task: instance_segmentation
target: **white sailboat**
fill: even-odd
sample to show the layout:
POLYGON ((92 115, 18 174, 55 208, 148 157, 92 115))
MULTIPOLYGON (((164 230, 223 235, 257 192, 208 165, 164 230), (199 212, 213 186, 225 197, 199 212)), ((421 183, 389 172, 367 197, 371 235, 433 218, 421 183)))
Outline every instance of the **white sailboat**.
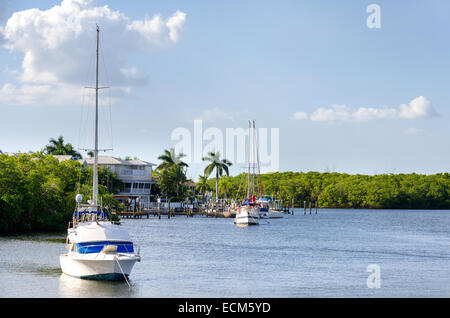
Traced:
MULTIPOLYGON (((234 224, 242 226, 259 225, 260 211, 260 206, 256 203, 256 199, 254 187, 255 168, 253 164, 253 181, 250 185, 250 163, 251 159, 252 143, 251 139, 252 133, 252 128, 250 120, 249 122, 249 146, 248 163, 247 186, 247 198, 241 205, 236 208, 236 214, 234 224), (250 193, 252 195, 250 198, 250 193)), ((255 141, 255 124, 253 121, 253 141, 255 141)), ((253 142, 253 154, 255 154, 256 148, 255 142, 253 142)), ((255 156, 252 157, 255 158, 255 156)))
POLYGON ((102 210, 102 206, 98 204, 98 89, 99 91, 98 80, 99 34, 99 28, 97 25, 97 45, 96 84, 95 126, 93 182, 93 200, 89 201, 89 204, 81 204, 82 198, 80 194, 76 196, 77 205, 76 210, 73 216, 73 221, 69 226, 65 253, 60 255, 60 264, 63 273, 74 277, 86 279, 115 280, 127 279, 135 263, 141 260, 139 249, 132 241, 126 229, 122 226, 116 224, 108 220, 107 216, 102 210))
POLYGON ((260 206, 260 217, 263 218, 267 219, 278 218, 284 218, 284 213, 283 211, 279 211, 272 208, 274 202, 272 197, 268 195, 262 195, 257 201, 257 202, 260 206))

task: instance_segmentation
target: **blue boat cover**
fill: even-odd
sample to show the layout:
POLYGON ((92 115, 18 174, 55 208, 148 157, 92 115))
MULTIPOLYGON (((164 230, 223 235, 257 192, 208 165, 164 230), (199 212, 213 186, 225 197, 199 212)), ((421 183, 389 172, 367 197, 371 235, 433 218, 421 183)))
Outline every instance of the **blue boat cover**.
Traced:
POLYGON ((76 211, 78 212, 74 212, 73 215, 74 218, 78 217, 79 215, 86 214, 96 214, 97 216, 101 216, 102 218, 106 218, 107 216, 107 214, 101 211, 76 211))
POLYGON ((120 242, 106 241, 102 241, 100 242, 93 242, 77 243, 77 245, 78 253, 83 254, 93 253, 97 253, 101 252, 101 251, 105 245, 116 245, 117 247, 117 252, 122 253, 132 253, 134 252, 133 243, 131 242, 120 242))

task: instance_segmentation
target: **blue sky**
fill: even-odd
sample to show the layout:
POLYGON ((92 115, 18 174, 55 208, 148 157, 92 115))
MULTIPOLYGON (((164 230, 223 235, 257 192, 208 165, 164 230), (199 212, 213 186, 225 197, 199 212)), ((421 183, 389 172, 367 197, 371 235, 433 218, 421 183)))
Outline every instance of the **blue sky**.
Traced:
MULTIPOLYGON (((204 127, 231 128, 247 128, 247 119, 255 119, 258 127, 279 128, 279 171, 332 171, 367 174, 412 172, 423 173, 448 172, 450 126, 449 117, 450 51, 449 40, 450 2, 440 1, 150 1, 94 1, 82 4, 81 11, 108 5, 110 12, 120 12, 128 22, 120 24, 101 20, 104 63, 111 78, 107 84, 122 90, 111 90, 113 100, 111 108, 113 139, 103 133, 104 147, 114 146, 113 156, 134 156, 157 163, 157 156, 177 142, 171 140, 171 132, 178 126, 193 130, 193 118, 204 118, 204 127), (169 34, 170 29, 164 25, 153 34, 141 24, 136 24, 134 37, 120 37, 116 31, 135 21, 150 21, 158 13, 164 22, 178 16, 175 38, 169 34), (378 4, 381 9, 381 29, 368 29, 366 7, 372 3, 378 4), (294 119, 296 113, 306 114, 303 119, 294 119), (175 12, 186 14, 183 20, 175 12), (417 103, 418 111, 411 113, 417 103)), ((0 24, 3 34, 0 62, 3 68, 0 80, 0 150, 13 152, 42 149, 50 137, 62 136, 74 145, 80 145, 80 121, 87 108, 73 87, 84 87, 89 62, 81 63, 76 49, 86 42, 86 51, 93 47, 90 35, 83 29, 84 40, 72 48, 67 44, 50 52, 36 41, 31 44, 20 40, 22 31, 40 35, 40 24, 36 24, 36 15, 27 15, 28 22, 13 30, 13 13, 37 7, 42 12, 60 5, 60 1, 2 1, 0 5, 0 24), (35 53, 35 64, 26 69, 23 63, 26 50, 35 53), (41 96, 26 87, 49 84, 51 90, 41 96), (46 63, 56 79, 44 80, 46 63), (69 59, 73 59, 76 69, 63 64, 69 59)), ((193 164, 188 174, 195 178, 203 169, 202 164, 193 164)), ((234 165, 233 174, 241 171, 242 165, 234 165)))

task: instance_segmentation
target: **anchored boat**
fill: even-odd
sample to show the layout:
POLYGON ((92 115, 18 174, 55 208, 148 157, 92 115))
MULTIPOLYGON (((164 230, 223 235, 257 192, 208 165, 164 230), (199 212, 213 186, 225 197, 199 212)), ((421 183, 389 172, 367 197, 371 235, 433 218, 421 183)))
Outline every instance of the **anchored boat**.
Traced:
POLYGON ((97 49, 96 86, 95 125, 95 138, 93 178, 93 200, 88 201, 88 204, 82 204, 82 197, 79 193, 76 197, 77 205, 73 217, 73 221, 69 225, 65 253, 60 255, 60 264, 63 273, 74 277, 86 279, 115 280, 127 279, 135 263, 141 260, 139 249, 132 241, 127 231, 124 227, 109 220, 101 205, 98 204, 98 89, 99 28, 97 25, 97 49))
POLYGON ((255 166, 253 163, 253 172, 252 176, 253 180, 250 182, 250 160, 251 155, 252 147, 251 135, 253 135, 253 154, 257 154, 256 143, 256 132, 255 123, 253 120, 253 134, 251 134, 252 128, 251 122, 249 120, 249 150, 248 163, 247 186, 247 198, 241 205, 236 208, 236 214, 234 224, 243 226, 254 225, 259 225, 260 213, 260 206, 256 202, 255 191, 254 186, 255 170, 255 166), (252 193, 252 196, 249 195, 252 193))
POLYGON ((260 217, 263 218, 283 218, 284 216, 284 212, 273 209, 274 202, 272 196, 266 195, 262 195, 257 201, 257 202, 260 206, 260 217))
POLYGON ((134 244, 125 228, 108 220, 106 214, 102 211, 101 206, 97 206, 92 204, 86 205, 79 204, 74 215, 74 221, 68 230, 68 234, 66 242, 66 250, 64 254, 60 255, 60 263, 63 273, 74 277, 86 279, 113 280, 118 280, 127 279, 135 263, 141 260, 139 253, 139 247, 134 244))

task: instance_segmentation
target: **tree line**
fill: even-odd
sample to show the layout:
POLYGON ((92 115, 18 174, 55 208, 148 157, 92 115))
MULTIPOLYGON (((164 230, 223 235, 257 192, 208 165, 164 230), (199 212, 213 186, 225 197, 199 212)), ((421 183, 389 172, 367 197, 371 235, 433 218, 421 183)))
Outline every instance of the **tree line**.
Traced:
MULTIPOLYGON (((404 209, 450 209, 450 175, 446 173, 427 175, 413 173, 409 174, 352 175, 343 173, 295 172, 278 172, 265 174, 249 179, 255 182, 253 186, 257 193, 261 195, 269 195, 288 204, 293 204, 297 207, 303 207, 304 202, 317 202, 319 207, 332 208, 404 209), (260 188, 262 193, 258 193, 260 188)), ((220 198, 242 200, 246 199, 247 189, 247 173, 242 173, 234 177, 229 176, 228 169, 231 164, 227 159, 221 158, 219 153, 209 153, 203 159, 207 164, 203 175, 199 176, 194 192, 185 186, 187 181, 186 172, 188 165, 182 161, 184 154, 176 154, 172 148, 159 157, 162 162, 155 171, 159 194, 169 196, 173 195, 179 200, 183 200, 187 197, 192 198, 205 198, 205 194, 209 192, 216 200, 220 198), (210 178, 215 170, 215 177, 210 178)))
MULTIPOLYGON (((441 173, 430 175, 425 175, 413 173, 409 174, 353 175, 343 173, 295 172, 278 172, 261 175, 262 194, 269 195, 291 204, 293 199, 296 207, 303 207, 304 202, 318 202, 319 207, 332 208, 404 209, 450 209, 450 173, 441 173)), ((234 177, 222 177, 219 182, 219 196, 233 199, 244 199, 247 186, 247 174, 243 173, 234 177)), ((206 181, 212 190, 215 181, 210 179, 206 181)), ((259 181, 256 179, 255 189, 259 189, 259 181)))
MULTIPOLYGON (((75 195, 81 192, 85 203, 92 195, 92 168, 85 167, 78 162, 69 160, 60 162, 52 156, 39 152, 30 154, 20 154, 16 156, 11 156, 4 154, 0 154, 0 233, 7 233, 33 231, 56 231, 63 230, 71 219, 75 208, 75 195)), ((123 187, 123 183, 110 170, 99 167, 99 192, 103 205, 109 209, 121 209, 120 204, 112 197, 123 187)))

